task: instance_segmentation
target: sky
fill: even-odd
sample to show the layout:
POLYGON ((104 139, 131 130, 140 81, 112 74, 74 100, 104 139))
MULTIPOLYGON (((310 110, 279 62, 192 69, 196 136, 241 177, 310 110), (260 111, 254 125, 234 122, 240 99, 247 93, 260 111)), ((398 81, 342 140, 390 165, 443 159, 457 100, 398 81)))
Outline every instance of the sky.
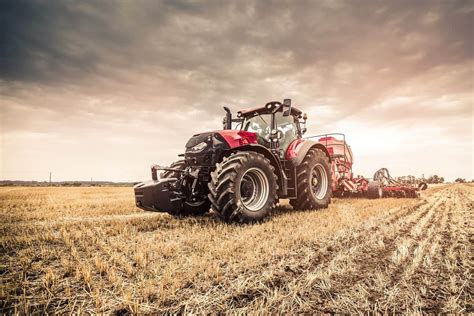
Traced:
POLYGON ((1 143, 0 179, 47 180, 51 171, 53 181, 80 180, 137 181, 150 179, 150 164, 171 164, 184 149, 184 144, 193 134, 222 128, 223 105, 234 111, 260 106, 269 101, 291 98, 294 105, 308 113, 308 135, 335 132, 344 132, 355 156, 354 173, 370 177, 379 167, 388 167, 393 176, 438 174, 451 181, 458 177, 474 179, 473 147, 474 59, 474 1, 437 0, 395 1, 360 0, 354 1, 191 1, 6 1, 0 3, 1 36, 0 105, 1 143))

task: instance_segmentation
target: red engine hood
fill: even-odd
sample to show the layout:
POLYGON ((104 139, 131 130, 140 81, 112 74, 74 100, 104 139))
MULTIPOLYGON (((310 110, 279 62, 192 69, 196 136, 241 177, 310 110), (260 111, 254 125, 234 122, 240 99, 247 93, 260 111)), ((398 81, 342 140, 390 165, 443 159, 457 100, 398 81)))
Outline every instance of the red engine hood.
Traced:
POLYGON ((256 133, 240 130, 218 130, 213 132, 220 134, 225 140, 231 148, 232 148, 238 147, 250 144, 257 144, 258 142, 256 133))

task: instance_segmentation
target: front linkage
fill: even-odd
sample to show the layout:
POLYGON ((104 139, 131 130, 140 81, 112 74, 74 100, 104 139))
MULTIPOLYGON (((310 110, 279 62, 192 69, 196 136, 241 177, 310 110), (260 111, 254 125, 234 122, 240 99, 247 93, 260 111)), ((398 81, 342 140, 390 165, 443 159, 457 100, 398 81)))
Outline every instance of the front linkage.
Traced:
POLYGON ((137 184, 135 187, 136 205, 142 209, 150 211, 167 212, 173 215, 197 215, 206 213, 209 209, 210 205, 206 197, 207 192, 203 192, 199 180, 199 168, 191 168, 187 167, 185 162, 182 160, 172 164, 169 168, 156 165, 151 166, 152 180, 142 183, 137 184), (158 171, 163 171, 159 177, 158 171))

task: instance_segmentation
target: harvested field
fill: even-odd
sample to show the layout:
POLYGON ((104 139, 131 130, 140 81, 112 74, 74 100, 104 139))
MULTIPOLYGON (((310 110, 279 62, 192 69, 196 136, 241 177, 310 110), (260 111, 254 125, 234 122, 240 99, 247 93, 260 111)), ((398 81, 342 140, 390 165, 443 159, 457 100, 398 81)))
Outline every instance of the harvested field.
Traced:
POLYGON ((292 211, 285 203, 264 223, 252 225, 230 225, 223 223, 213 214, 198 218, 177 219, 165 214, 143 212, 134 207, 132 188, 0 188, 0 253, 0 307, 5 312, 90 312, 118 313, 189 312, 202 313, 231 311, 240 312, 262 311, 273 312, 334 312, 349 313, 373 311, 384 312, 473 312, 473 232, 474 186, 466 184, 432 187, 419 199, 335 199, 328 209, 315 211, 292 211))

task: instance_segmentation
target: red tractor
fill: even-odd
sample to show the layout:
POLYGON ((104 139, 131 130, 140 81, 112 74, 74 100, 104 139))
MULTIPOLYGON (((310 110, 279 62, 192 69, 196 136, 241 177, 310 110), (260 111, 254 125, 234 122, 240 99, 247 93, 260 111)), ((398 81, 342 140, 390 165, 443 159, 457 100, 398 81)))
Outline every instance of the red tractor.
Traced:
POLYGON ((291 100, 285 99, 283 103, 275 101, 269 102, 262 107, 251 110, 242 110, 237 113, 237 118, 233 118, 230 110, 225 107, 224 129, 194 135, 187 143, 183 159, 174 163, 169 167, 152 166, 152 181, 137 184, 134 188, 137 206, 145 210, 167 212, 174 215, 198 215, 206 213, 211 208, 227 221, 253 222, 265 218, 280 199, 289 199, 292 206, 299 210, 323 208, 327 207, 331 200, 333 184, 333 178, 330 152, 323 143, 302 138, 305 132, 306 116, 298 109, 291 106, 291 100), (163 172, 158 176, 158 169, 163 172), (231 129, 234 122, 235 128, 231 129))

